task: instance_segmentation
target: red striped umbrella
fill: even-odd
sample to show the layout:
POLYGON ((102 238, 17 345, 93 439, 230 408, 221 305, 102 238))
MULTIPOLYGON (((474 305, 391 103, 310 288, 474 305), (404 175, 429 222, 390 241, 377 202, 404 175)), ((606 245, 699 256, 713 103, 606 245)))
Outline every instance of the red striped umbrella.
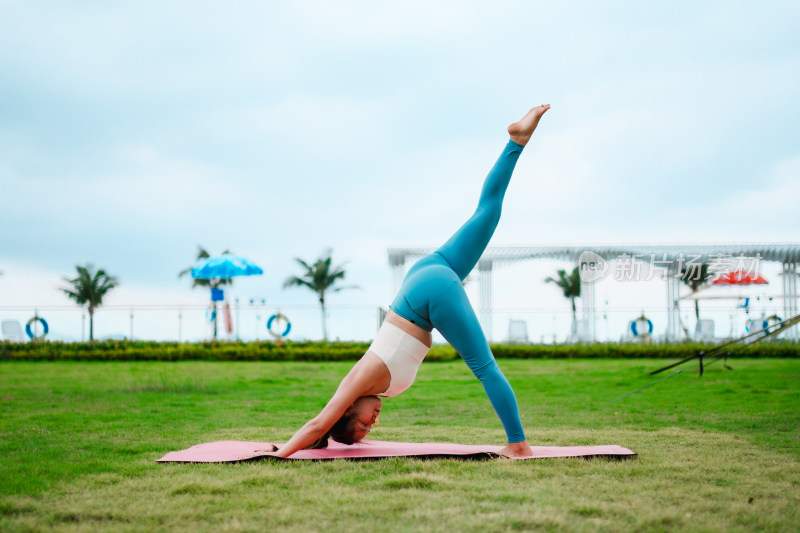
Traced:
POLYGON ((764 284, 768 284, 768 281, 764 278, 762 276, 745 271, 741 270, 730 272, 714 280, 712 284, 715 285, 743 285, 764 284))

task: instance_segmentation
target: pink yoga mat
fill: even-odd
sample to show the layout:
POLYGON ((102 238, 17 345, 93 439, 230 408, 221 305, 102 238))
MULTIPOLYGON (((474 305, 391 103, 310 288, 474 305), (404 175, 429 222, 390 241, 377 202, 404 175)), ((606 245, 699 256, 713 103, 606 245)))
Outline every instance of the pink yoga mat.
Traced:
MULTIPOLYGON (((443 443, 417 443, 374 441, 365 440, 352 445, 341 444, 331 441, 328 448, 316 450, 301 450, 292 455, 288 460, 323 460, 342 459, 361 460, 391 457, 456 458, 471 459, 499 457, 498 452, 504 447, 488 445, 470 445, 443 443)), ((182 462, 205 463, 234 462, 252 460, 265 457, 275 446, 269 443, 234 441, 221 441, 195 445, 185 450, 169 452, 157 462, 182 462)), ((599 445, 595 446, 568 446, 564 447, 544 446, 532 446, 534 456, 530 459, 543 458, 594 457, 609 457, 622 458, 636 456, 631 450, 617 445, 599 445)))

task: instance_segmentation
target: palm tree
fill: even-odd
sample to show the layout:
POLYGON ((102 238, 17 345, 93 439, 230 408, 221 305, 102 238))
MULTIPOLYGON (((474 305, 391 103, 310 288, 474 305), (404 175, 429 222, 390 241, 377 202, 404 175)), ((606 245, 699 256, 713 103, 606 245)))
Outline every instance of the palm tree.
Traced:
MULTIPOLYGON (((709 263, 702 263, 700 264, 690 264, 681 268, 680 273, 680 278, 683 283, 690 287, 693 293, 697 292, 713 275, 713 273, 709 272, 709 263)), ((699 300, 695 299, 695 306, 696 318, 699 322, 699 300)))
POLYGON ((550 277, 546 278, 544 282, 552 282, 562 289, 564 296, 570 300, 571 304, 573 318, 572 327, 573 336, 576 332, 577 317, 575 299, 581 296, 581 288, 579 272, 577 265, 568 276, 566 270, 561 269, 557 271, 558 279, 550 277))
POLYGON ((67 277, 62 278, 67 282, 71 284, 72 288, 62 288, 61 290, 66 293, 69 298, 74 300, 79 305, 87 304, 90 321, 89 340, 93 341, 93 315, 96 308, 102 305, 102 299, 108 292, 119 284, 118 280, 114 277, 110 276, 102 269, 95 271, 93 265, 88 264, 85 266, 76 265, 76 269, 78 273, 77 277, 71 279, 67 277))
POLYGON ((306 271, 300 276, 291 276, 283 283, 283 288, 294 287, 306 287, 317 293, 321 307, 323 340, 327 341, 326 305, 326 293, 329 289, 336 293, 344 289, 359 288, 355 285, 332 287, 339 281, 344 279, 345 275, 343 265, 332 267, 331 249, 327 249, 314 263, 310 264, 299 258, 294 258, 306 271))
MULTIPOLYGON (((225 285, 232 285, 232 278, 208 279, 201 279, 193 278, 192 288, 200 287, 212 289, 215 289, 225 285)), ((208 251, 198 244, 198 253, 196 259, 195 264, 203 260, 211 257, 208 251)), ((217 307, 215 301, 213 307, 214 318, 213 323, 213 338, 217 339, 217 307)), ((194 265, 179 272, 178 277, 180 278, 191 273, 194 265)), ((230 250, 224 250, 221 254, 231 254, 230 250)))

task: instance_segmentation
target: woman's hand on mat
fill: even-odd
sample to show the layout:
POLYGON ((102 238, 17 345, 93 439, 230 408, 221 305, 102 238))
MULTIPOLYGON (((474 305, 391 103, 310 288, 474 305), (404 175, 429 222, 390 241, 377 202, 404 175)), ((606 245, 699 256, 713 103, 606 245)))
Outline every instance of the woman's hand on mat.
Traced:
POLYGON ((504 448, 498 454, 507 458, 524 458, 533 456, 533 452, 528 443, 527 440, 515 443, 510 443, 504 448))
POLYGON ((272 456, 277 456, 277 453, 279 449, 276 445, 272 445, 270 449, 263 449, 255 450, 256 453, 272 456))

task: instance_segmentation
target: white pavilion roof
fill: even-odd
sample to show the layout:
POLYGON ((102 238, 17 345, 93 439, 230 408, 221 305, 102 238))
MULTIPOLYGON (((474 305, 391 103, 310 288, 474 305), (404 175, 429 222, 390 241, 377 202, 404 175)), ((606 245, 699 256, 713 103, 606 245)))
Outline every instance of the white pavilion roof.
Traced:
MULTIPOLYGON (((800 263, 800 243, 756 243, 751 244, 603 244, 488 247, 481 259, 499 263, 514 262, 535 259, 552 259, 576 262, 583 251, 592 251, 609 261, 621 256, 635 256, 639 258, 648 258, 652 255, 660 259, 672 261, 692 259, 694 263, 708 262, 725 257, 746 257, 783 263, 800 263)), ((423 256, 434 251, 434 248, 416 247, 412 248, 388 248, 389 265, 404 264, 407 258, 423 256)))

